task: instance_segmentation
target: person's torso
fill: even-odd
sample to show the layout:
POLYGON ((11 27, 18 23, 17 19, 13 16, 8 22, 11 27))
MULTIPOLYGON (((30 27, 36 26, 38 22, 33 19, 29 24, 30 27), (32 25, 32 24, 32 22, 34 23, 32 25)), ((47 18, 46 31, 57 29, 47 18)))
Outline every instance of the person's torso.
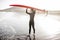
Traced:
POLYGON ((34 18, 35 14, 30 14, 30 21, 34 21, 34 18))

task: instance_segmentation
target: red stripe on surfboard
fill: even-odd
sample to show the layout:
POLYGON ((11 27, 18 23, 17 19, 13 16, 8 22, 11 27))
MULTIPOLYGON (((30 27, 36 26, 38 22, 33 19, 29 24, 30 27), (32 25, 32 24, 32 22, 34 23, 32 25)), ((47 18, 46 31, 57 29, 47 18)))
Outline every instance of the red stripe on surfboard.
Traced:
POLYGON ((46 12, 46 10, 43 10, 36 8, 29 6, 17 4, 12 4, 9 6, 14 6, 18 7, 29 8, 35 9, 41 11, 46 12))

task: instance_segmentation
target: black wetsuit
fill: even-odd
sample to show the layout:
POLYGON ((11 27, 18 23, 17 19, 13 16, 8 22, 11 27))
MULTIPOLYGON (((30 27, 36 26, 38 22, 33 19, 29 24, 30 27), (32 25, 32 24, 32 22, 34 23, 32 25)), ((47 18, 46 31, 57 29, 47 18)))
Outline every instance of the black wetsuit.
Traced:
POLYGON ((33 32, 35 33, 34 21, 35 12, 36 11, 32 9, 32 13, 27 12, 27 8, 26 10, 26 13, 30 15, 29 27, 29 35, 31 32, 31 25, 33 29, 33 32))

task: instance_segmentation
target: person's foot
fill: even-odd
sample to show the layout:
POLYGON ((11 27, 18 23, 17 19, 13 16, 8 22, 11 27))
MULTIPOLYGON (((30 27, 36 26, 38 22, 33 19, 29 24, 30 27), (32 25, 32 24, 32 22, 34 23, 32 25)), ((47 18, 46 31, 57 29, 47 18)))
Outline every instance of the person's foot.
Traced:
POLYGON ((33 33, 33 36, 35 36, 35 33, 33 33))

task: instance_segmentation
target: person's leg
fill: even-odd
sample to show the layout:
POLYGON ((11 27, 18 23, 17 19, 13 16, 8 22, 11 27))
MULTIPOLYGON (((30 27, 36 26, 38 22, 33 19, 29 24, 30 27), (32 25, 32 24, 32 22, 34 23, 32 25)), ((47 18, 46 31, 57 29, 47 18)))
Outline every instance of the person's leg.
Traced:
POLYGON ((29 22, 29 35, 31 32, 31 22, 29 22))
POLYGON ((35 31, 34 22, 32 22, 33 33, 35 34, 35 31))

